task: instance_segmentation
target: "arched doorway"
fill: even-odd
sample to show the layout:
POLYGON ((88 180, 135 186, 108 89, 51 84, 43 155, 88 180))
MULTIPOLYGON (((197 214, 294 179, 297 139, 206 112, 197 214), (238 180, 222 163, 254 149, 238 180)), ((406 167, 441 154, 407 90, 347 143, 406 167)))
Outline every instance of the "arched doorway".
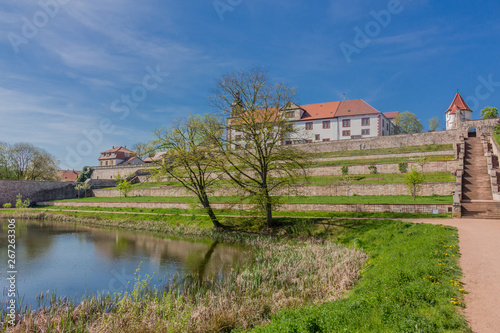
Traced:
POLYGON ((476 137, 477 135, 476 128, 474 127, 469 127, 468 131, 468 135, 469 139, 471 137, 476 137))

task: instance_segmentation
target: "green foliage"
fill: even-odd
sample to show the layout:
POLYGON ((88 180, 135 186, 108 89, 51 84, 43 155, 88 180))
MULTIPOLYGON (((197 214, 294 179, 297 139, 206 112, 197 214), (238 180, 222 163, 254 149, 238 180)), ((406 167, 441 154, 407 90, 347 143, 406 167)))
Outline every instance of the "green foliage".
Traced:
POLYGON ((348 166, 342 166, 341 169, 342 175, 346 176, 347 175, 349 174, 349 170, 348 166))
POLYGON ((493 133, 494 131, 494 135, 500 135, 500 123, 498 124, 494 127, 493 133))
POLYGON ((82 171, 79 175, 76 180, 76 182, 82 183, 91 178, 93 171, 93 169, 87 166, 85 166, 82 170, 82 171))
POLYGON ((59 181, 60 179, 58 163, 57 159, 45 150, 28 143, 17 143, 10 145, 0 142, 0 179, 28 180, 47 181, 59 181))
POLYGON ((376 174, 378 173, 376 165, 373 165, 373 164, 368 167, 368 168, 370 172, 370 174, 376 174))
POLYGON ((270 324, 262 327, 257 327, 251 332, 266 333, 299 332, 303 333, 326 332, 470 332, 465 319, 457 310, 464 306, 461 302, 463 298, 459 278, 461 274, 458 261, 459 253, 456 229, 426 224, 415 224, 391 221, 348 221, 338 222, 330 230, 331 237, 336 237, 343 243, 364 250, 370 257, 354 290, 341 300, 310 307, 284 311, 274 316, 270 324))
POLYGON ((396 128, 396 133, 399 134, 401 133, 406 134, 419 133, 423 131, 423 126, 415 115, 409 111, 405 111, 396 116, 393 122, 396 128))
POLYGON ((12 205, 10 202, 8 203, 3 204, 3 208, 8 209, 6 208, 11 208, 12 206, 12 205))
POLYGON ((406 162, 400 162, 398 165, 398 167, 399 171, 403 174, 407 172, 408 167, 408 163, 406 162))
POLYGON ((412 168, 410 172, 406 174, 406 181, 407 187, 415 202, 416 197, 422 186, 425 180, 425 175, 414 168, 412 168))
POLYGON ((78 197, 80 197, 80 191, 84 191, 85 197, 87 196, 87 190, 91 188, 91 184, 89 182, 85 182, 83 183, 79 183, 75 186, 75 190, 79 191, 78 192, 78 197))
POLYGON ((29 207, 30 203, 31 203, 29 199, 27 199, 23 201, 22 195, 19 193, 16 197, 16 208, 20 209, 24 209, 29 207))
POLYGON ((480 115, 481 119, 491 119, 498 118, 499 111, 498 110, 496 107, 488 107, 490 106, 486 107, 482 110, 480 115))
POLYGON ((129 182, 125 179, 123 179, 117 186, 120 192, 120 195, 122 195, 126 198, 132 187, 131 183, 129 182))
POLYGON ((429 129, 431 132, 435 131, 440 124, 440 121, 438 117, 431 117, 433 118, 429 119, 429 129))

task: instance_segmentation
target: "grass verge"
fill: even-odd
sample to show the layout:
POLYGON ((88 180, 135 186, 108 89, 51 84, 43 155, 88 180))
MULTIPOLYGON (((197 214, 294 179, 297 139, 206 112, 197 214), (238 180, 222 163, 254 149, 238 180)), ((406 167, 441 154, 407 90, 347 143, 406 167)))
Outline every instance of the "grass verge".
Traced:
MULTIPOLYGON (((453 204, 453 197, 450 195, 417 196, 415 202, 412 196, 408 195, 361 196, 354 195, 352 196, 289 196, 281 198, 281 203, 304 203, 347 204, 453 204)), ((94 197, 74 199, 57 200, 63 202, 159 202, 197 203, 200 201, 195 197, 148 197, 146 196, 142 197, 137 196, 133 197, 94 197)), ((248 202, 244 200, 241 202, 241 197, 235 196, 210 197, 210 203, 229 203, 248 202)))
MULTIPOLYGON (((234 220, 238 233, 217 233, 212 230, 195 227, 187 221, 174 225, 164 221, 112 221, 93 219, 78 219, 79 222, 94 226, 127 228, 186 235, 246 241, 255 246, 261 246, 260 239, 269 244, 264 246, 270 254, 255 261, 261 263, 252 271, 246 267, 225 284, 227 289, 219 290, 209 281, 196 297, 168 292, 158 296, 147 291, 147 282, 139 282, 133 294, 120 296, 117 300, 103 302, 93 298, 72 308, 57 306, 40 313, 36 313, 25 319, 17 331, 26 331, 28 323, 40 325, 45 332, 73 328, 77 331, 95 330, 99 331, 148 332, 160 331, 181 332, 241 332, 250 330, 256 332, 470 332, 464 319, 456 310, 461 307, 464 290, 460 280, 458 241, 456 228, 385 220, 352 220, 348 219, 316 221, 307 219, 294 220, 285 218, 274 228, 265 232, 272 236, 249 235, 245 226, 240 220, 234 220), (311 268, 314 275, 324 275, 330 259, 325 247, 336 242, 353 249, 360 249, 370 255, 361 272, 361 278, 352 291, 339 300, 324 290, 316 277, 311 280, 304 277, 311 268), (322 301, 304 302, 303 295, 294 293, 304 289, 314 297, 319 297, 322 301), (311 244, 321 245, 318 250, 306 249, 303 244, 305 240, 311 244), (313 265, 304 266, 305 262, 314 258, 313 262, 326 266, 319 270, 313 265), (274 298, 280 295, 285 295, 279 302, 274 298), (301 251, 287 246, 300 246, 301 251), (287 306, 276 308, 276 303, 287 306), (252 329, 253 324, 261 325, 252 329), (276 273, 283 274, 275 278, 276 273)), ((337 273, 331 276, 335 286, 344 284, 337 273)), ((340 266, 353 264, 352 258, 345 257, 340 266)), ((33 218, 53 215, 35 214, 33 218)))
POLYGON ((342 157, 353 156, 381 155, 385 154, 410 153, 420 152, 437 151, 442 151, 453 150, 453 144, 443 144, 441 145, 429 145, 413 146, 397 147, 389 148, 367 149, 363 150, 341 151, 334 152, 312 153, 311 155, 315 158, 342 157))

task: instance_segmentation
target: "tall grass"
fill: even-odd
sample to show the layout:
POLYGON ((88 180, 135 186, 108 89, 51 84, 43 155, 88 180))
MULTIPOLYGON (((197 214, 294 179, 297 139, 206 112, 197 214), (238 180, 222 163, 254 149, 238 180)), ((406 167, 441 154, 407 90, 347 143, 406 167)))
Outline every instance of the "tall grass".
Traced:
MULTIPOLYGON (((148 278, 137 278, 133 291, 103 298, 94 297, 77 304, 63 304, 56 302, 39 311, 28 311, 14 328, 9 328, 6 332, 51 332, 55 331, 98 332, 227 332, 236 328, 246 330, 258 325, 269 323, 275 315, 286 309, 322 304, 337 300, 359 277, 362 266, 367 257, 362 251, 319 239, 292 239, 288 237, 277 237, 228 232, 221 233, 216 231, 177 226, 161 225, 161 230, 179 234, 207 236, 228 242, 239 242, 253 249, 253 263, 234 270, 222 278, 200 279, 196 276, 179 277, 163 288, 151 286, 148 278)), ((87 224, 100 223, 104 225, 103 221, 83 220, 87 224)), ((43 218, 49 215, 33 215, 32 218, 43 218)))

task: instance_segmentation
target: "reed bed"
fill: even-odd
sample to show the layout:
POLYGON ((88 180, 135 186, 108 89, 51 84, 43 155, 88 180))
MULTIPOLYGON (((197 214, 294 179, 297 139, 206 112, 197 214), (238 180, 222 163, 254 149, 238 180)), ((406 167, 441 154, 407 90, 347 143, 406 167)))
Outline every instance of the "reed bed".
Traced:
MULTIPOLYGON (((252 249, 253 263, 233 270, 224 277, 200 280, 192 276, 180 277, 161 288, 150 286, 148 277, 137 278, 133 292, 100 297, 93 297, 76 304, 53 301, 49 306, 37 311, 27 311, 20 316, 16 326, 8 328, 7 332, 218 332, 229 332, 234 329, 247 330, 270 322, 272 317, 282 310, 312 305, 318 305, 337 300, 356 282, 367 257, 364 252, 323 240, 313 239, 302 240, 228 232, 219 232, 212 230, 181 226, 161 225, 156 222, 145 222, 141 229, 165 232, 192 237, 208 237, 228 242, 238 242, 252 249)), ((127 222, 105 221, 91 219, 79 220, 80 223, 91 225, 131 227, 127 222)), ((30 214, 22 213, 24 218, 53 218, 52 214, 40 213, 30 214)), ((58 215, 59 219, 74 222, 72 217, 58 215)))

